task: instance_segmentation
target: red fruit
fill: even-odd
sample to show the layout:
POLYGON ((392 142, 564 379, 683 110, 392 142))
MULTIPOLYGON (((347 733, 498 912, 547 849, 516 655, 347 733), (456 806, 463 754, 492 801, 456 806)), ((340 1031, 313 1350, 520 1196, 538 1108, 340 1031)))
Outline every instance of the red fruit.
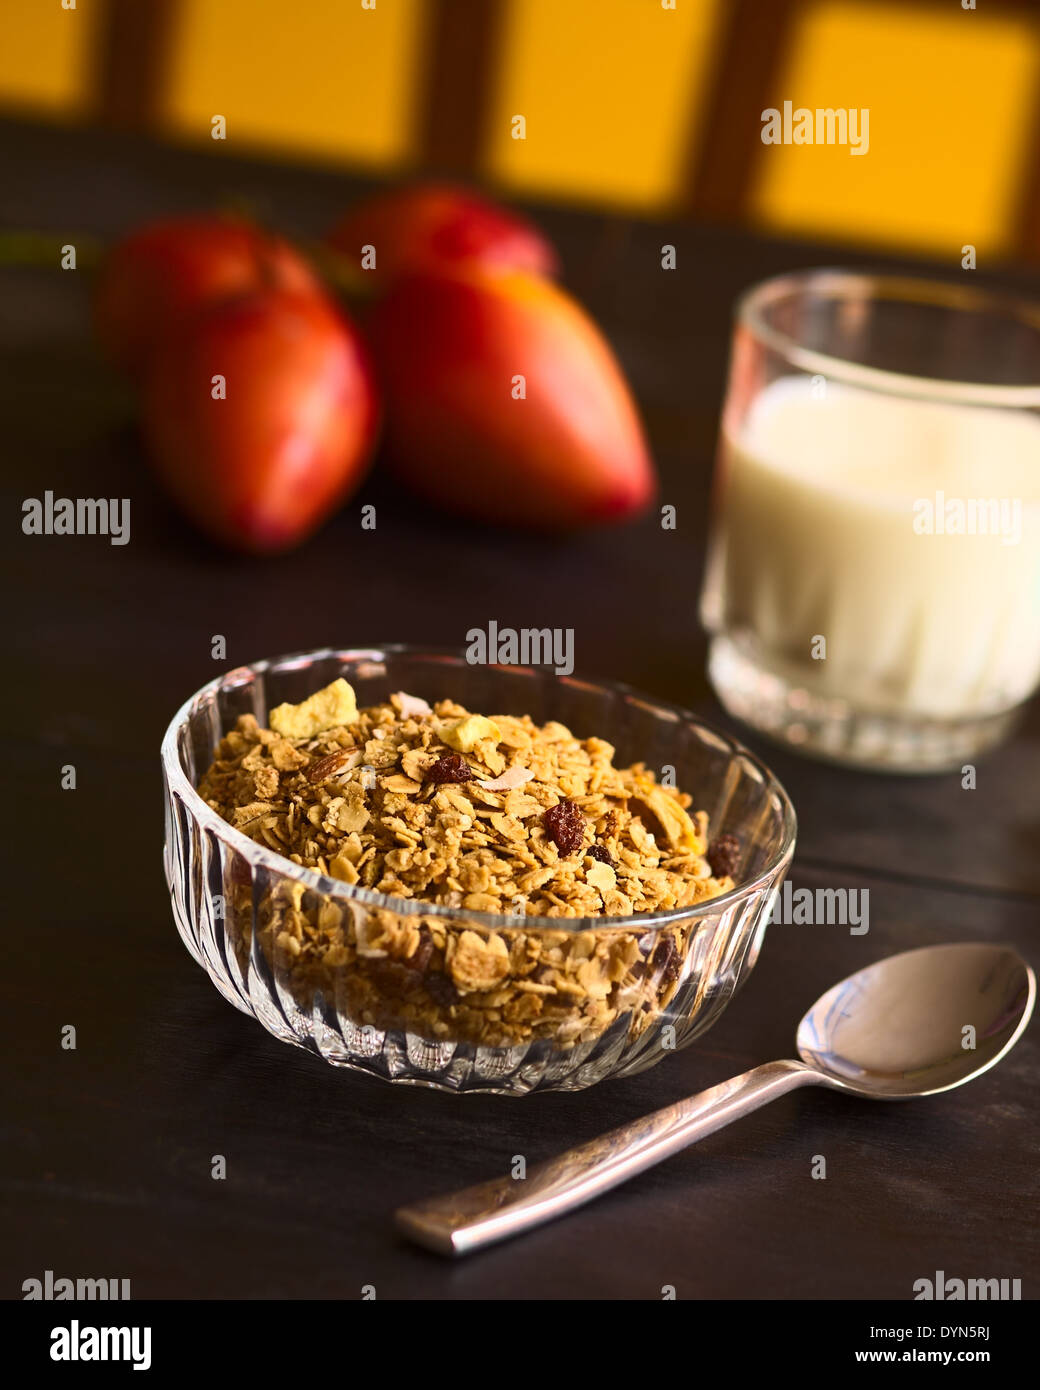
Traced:
POLYGON ((644 508, 655 490, 654 474, 638 415, 624 377, 605 339, 580 307, 553 283, 527 273, 453 275, 403 278, 374 309, 368 326, 387 404, 387 438, 391 465, 421 496, 483 521, 553 527, 624 518, 644 508))
POLYGON ((451 270, 473 264, 489 270, 523 270, 552 277, 559 269, 555 250, 532 223, 488 199, 462 189, 436 185, 422 185, 375 196, 351 212, 328 236, 328 244, 355 264, 359 264, 363 247, 370 245, 376 249, 376 268, 364 272, 365 278, 382 289, 405 272, 451 270))
POLYGON ((212 301, 267 287, 302 292, 320 292, 320 286, 308 265, 288 243, 247 222, 211 216, 193 216, 154 223, 130 235, 111 250, 102 269, 95 297, 95 321, 99 339, 114 362, 138 378, 156 345, 184 319, 212 301))
POLYGON ((266 553, 291 547, 315 529, 361 480, 369 458, 377 426, 377 400, 367 355, 355 329, 323 295, 268 289, 217 304, 183 323, 153 355, 145 381, 143 426, 157 472, 177 503, 205 532, 238 549, 266 553), (214 399, 215 376, 226 379, 226 399, 214 399))

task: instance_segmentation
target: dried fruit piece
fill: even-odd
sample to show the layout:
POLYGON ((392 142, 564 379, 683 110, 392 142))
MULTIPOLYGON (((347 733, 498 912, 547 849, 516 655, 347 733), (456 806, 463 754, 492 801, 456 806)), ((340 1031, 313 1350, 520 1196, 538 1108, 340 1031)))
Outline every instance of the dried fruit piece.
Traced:
POLYGON ((424 983, 427 992, 437 1005, 442 1008, 447 1008, 457 1003, 459 999, 458 991, 450 978, 442 972, 432 971, 424 975, 424 983))
POLYGON ((403 963, 408 969, 422 973, 426 971, 433 951, 433 938, 429 928, 424 925, 419 930, 419 939, 415 950, 411 956, 406 958, 403 963))
POLYGON ((341 749, 330 753, 312 762, 306 769, 306 776, 313 785, 327 780, 357 765, 361 756, 360 751, 353 749, 341 749))
POLYGON ((429 703, 419 697, 412 696, 402 691, 394 694, 391 698, 398 709, 402 719, 415 718, 423 718, 433 713, 429 703))
POLYGON ((671 936, 665 936, 660 941, 653 955, 653 965, 656 971, 660 971, 663 981, 669 983, 675 980, 679 974, 680 962, 679 953, 674 940, 671 936))
POLYGON ((578 806, 570 800, 563 800, 544 812, 542 819, 546 830, 562 855, 569 855, 578 849, 583 842, 586 822, 578 806))
POLYGON ((343 678, 339 678, 298 705, 284 703, 271 710, 269 718, 270 729, 288 738, 310 738, 326 730, 355 722, 358 716, 355 692, 343 678))
POLYGON ((429 767, 426 773, 426 779, 436 784, 463 783, 473 779, 473 773, 463 757, 457 753, 443 755, 440 759, 429 767))
POLYGON ((707 854, 708 863, 715 878, 733 876, 739 863, 741 851, 740 841, 735 835, 727 833, 716 838, 709 847, 707 854))
POLYGON ((615 862, 606 848, 599 844, 594 844, 585 851, 588 856, 601 863, 615 868, 615 862))
POLYGON ((501 730, 495 722, 483 716, 470 714, 444 726, 438 731, 442 741, 460 752, 471 752, 478 742, 490 739, 497 743, 501 738, 501 730))

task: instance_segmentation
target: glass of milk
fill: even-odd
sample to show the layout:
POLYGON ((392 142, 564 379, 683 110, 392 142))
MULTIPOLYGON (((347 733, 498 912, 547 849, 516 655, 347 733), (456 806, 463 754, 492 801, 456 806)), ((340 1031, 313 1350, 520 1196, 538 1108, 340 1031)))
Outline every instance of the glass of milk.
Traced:
POLYGON ((729 713, 773 737, 838 762, 896 770, 929 771, 961 766, 1001 737, 1040 681, 1040 307, 963 287, 920 280, 821 269, 780 277, 753 288, 738 303, 727 395, 721 425, 702 615, 710 634, 709 675, 729 713))

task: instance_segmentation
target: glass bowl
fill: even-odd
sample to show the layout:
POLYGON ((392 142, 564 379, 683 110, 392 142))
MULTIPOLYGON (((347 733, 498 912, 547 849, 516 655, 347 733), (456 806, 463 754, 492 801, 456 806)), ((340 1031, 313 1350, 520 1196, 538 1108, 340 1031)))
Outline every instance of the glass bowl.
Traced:
POLYGON ((772 773, 741 745, 688 713, 622 686, 558 676, 543 668, 472 665, 460 654, 389 645, 380 649, 322 650, 263 661, 224 673, 192 696, 173 718, 162 743, 165 811, 164 866, 178 929, 189 950, 225 998, 282 1040, 311 1050, 329 1062, 395 1081, 458 1091, 522 1094, 537 1090, 579 1090, 606 1078, 636 1074, 692 1041, 715 1021, 757 960, 772 904, 793 854, 797 821, 790 800, 772 773), (476 713, 529 714, 536 723, 558 720, 579 736, 603 738, 616 746, 616 766, 642 761, 651 769, 673 768, 676 782, 710 818, 709 838, 732 832, 742 843, 734 890, 692 906, 624 917, 556 918, 497 914, 395 898, 303 868, 233 829, 194 790, 220 739, 247 712, 266 725, 268 709, 282 702, 296 703, 341 676, 354 687, 360 707, 382 702, 399 689, 432 703, 449 697, 476 713), (610 979, 598 982, 594 1007, 583 997, 557 994, 521 1008, 510 978, 484 1003, 478 1032, 446 974, 409 969, 366 947, 401 927, 425 928, 437 943, 466 932, 502 937, 509 951, 556 950, 611 960, 610 979), (300 940, 318 936, 331 946, 319 957, 300 949, 300 940))

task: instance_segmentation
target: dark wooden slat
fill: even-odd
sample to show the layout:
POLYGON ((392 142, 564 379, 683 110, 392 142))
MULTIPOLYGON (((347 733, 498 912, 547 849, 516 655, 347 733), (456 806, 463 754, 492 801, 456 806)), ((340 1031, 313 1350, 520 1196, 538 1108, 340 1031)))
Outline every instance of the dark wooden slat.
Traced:
POLYGON ((1040 262, 1040 83, 1038 83, 1034 96, 1032 116, 1029 125, 1032 138, 1027 147, 1016 221, 1018 234, 1016 250, 1025 261, 1040 262))
POLYGON ((487 132, 489 111, 497 67, 496 56, 505 8, 496 0, 431 0, 429 55, 423 90, 418 106, 420 125, 418 134, 421 162, 435 172, 474 174, 479 166, 487 132))
POLYGON ((698 123, 699 134, 690 144, 683 200, 694 215, 722 221, 736 220, 743 214, 761 147, 761 111, 771 104, 775 78, 782 68, 800 0, 773 0, 766 6, 759 0, 732 0, 726 8, 724 27, 713 68, 705 119, 698 123))
POLYGON ((95 108, 99 121, 114 128, 132 130, 154 126, 174 41, 179 0, 107 0, 94 63, 97 84, 95 108))

